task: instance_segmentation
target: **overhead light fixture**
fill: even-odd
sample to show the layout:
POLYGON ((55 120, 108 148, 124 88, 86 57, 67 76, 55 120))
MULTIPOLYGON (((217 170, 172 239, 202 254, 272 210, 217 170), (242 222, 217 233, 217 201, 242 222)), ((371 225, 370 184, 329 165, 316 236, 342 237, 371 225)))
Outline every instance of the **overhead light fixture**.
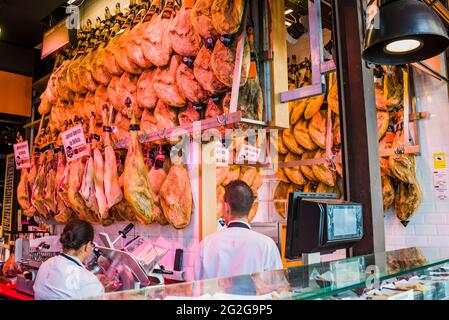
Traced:
POLYGON ((293 11, 292 9, 288 9, 285 11, 285 15, 287 15, 294 12, 293 11))
POLYGON ((297 21, 293 23, 290 23, 290 25, 288 25, 287 31, 288 33, 293 39, 298 40, 301 36, 305 34, 306 31, 304 25, 303 25, 298 21, 297 21))
POLYGON ((394 41, 385 46, 385 50, 393 54, 397 53, 398 54, 403 53, 412 52, 418 49, 422 46, 422 42, 418 40, 410 39, 406 39, 402 40, 394 41))
POLYGON ((363 57, 365 60, 375 64, 390 65, 399 65, 422 61, 435 56, 444 51, 449 45, 449 38, 445 27, 443 23, 430 7, 418 0, 379 0, 379 9, 377 14, 367 31, 365 39, 365 48, 363 52, 363 57))

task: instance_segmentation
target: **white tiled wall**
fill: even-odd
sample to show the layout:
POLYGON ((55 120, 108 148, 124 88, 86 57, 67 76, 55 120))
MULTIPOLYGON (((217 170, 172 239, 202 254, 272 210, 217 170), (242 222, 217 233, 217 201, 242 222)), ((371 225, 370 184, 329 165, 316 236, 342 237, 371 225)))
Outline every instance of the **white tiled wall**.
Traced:
POLYGON ((421 156, 417 156, 417 174, 423 192, 424 200, 415 216, 411 218, 408 226, 404 228, 392 211, 388 213, 385 222, 386 246, 388 250, 414 246, 428 246, 449 247, 449 201, 439 201, 433 193, 433 153, 445 152, 449 156, 449 108, 447 84, 418 71, 415 74, 415 81, 418 111, 428 111, 432 117, 428 120, 421 120, 419 124, 420 134, 421 156))

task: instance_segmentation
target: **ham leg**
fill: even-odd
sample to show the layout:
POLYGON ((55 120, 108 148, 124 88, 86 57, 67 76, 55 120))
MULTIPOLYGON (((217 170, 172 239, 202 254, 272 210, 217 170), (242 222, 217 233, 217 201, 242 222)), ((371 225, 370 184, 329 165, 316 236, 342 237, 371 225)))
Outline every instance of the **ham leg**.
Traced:
MULTIPOLYGON (((104 186, 107 203, 107 207, 110 208, 119 203, 123 198, 123 194, 122 190, 120 186, 115 152, 112 146, 112 143, 109 131, 106 129, 104 133, 104 140, 105 148, 104 152, 105 156, 104 177, 104 186)), ((103 124, 107 127, 109 124, 109 118, 107 106, 103 111, 103 124)))
MULTIPOLYGON (((124 194, 126 201, 135 209, 136 217, 142 224, 150 224, 154 222, 155 218, 153 208, 154 203, 153 198, 154 198, 150 183, 148 170, 139 141, 139 130, 131 130, 130 134, 130 138, 126 160, 123 180, 124 188, 124 194)), ((136 123, 134 115, 133 117, 132 124, 136 123)))

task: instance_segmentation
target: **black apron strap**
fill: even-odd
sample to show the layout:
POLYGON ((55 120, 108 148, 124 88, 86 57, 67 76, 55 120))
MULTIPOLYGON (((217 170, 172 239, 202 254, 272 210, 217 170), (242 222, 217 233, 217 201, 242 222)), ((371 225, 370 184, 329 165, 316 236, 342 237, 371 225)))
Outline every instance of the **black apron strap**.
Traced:
POLYGON ((70 261, 71 261, 77 265, 82 268, 84 268, 84 266, 77 261, 71 257, 63 253, 62 253, 59 255, 65 258, 70 261))
POLYGON ((228 228, 241 228, 250 229, 250 228, 246 223, 240 222, 231 222, 228 226, 228 228))

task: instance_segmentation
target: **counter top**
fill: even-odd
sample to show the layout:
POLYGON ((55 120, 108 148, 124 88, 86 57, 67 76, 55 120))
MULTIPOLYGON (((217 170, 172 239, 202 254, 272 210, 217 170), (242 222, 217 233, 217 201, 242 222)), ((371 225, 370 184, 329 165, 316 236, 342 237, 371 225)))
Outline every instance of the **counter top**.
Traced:
POLYGON ((6 298, 9 300, 34 300, 34 298, 30 296, 20 293, 15 290, 15 288, 12 288, 4 284, 0 284, 0 300, 6 298))

